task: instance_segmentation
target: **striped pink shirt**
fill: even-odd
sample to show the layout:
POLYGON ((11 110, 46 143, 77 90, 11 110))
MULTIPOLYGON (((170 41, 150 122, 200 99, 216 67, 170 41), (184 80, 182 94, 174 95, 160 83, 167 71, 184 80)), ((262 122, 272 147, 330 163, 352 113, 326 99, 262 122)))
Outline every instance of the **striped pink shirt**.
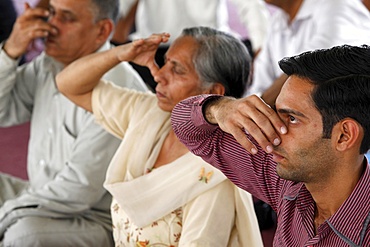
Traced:
POLYGON ((277 213, 278 221, 274 242, 274 246, 292 247, 297 246, 311 246, 320 247, 325 246, 342 247, 355 246, 370 247, 370 167, 366 165, 365 171, 349 198, 344 202, 335 214, 319 226, 317 236, 314 230, 314 217, 315 203, 310 193, 303 184, 282 179, 276 174, 274 161, 271 159, 271 155, 266 154, 260 147, 256 155, 251 155, 237 143, 231 135, 222 131, 218 126, 208 124, 202 114, 202 104, 211 96, 196 96, 180 102, 172 112, 172 126, 177 136, 192 152, 219 169, 233 182, 238 186, 271 205, 277 213))

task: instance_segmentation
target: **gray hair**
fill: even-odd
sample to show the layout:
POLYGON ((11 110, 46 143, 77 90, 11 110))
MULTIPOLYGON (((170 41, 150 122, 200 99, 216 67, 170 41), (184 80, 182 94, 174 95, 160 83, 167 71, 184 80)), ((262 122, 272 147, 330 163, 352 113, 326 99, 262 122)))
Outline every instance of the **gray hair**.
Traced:
POLYGON ((91 2, 93 6, 93 12, 95 16, 96 21, 104 19, 110 19, 115 23, 116 23, 118 19, 119 9, 119 0, 91 0, 91 2))
POLYGON ((182 31, 182 36, 189 36, 195 39, 199 46, 193 57, 193 62, 196 71, 200 79, 203 83, 221 83, 225 88, 225 95, 240 98, 243 94, 246 87, 249 82, 250 78, 251 56, 246 47, 240 40, 226 33, 207 27, 193 27, 191 28, 187 28, 182 31))

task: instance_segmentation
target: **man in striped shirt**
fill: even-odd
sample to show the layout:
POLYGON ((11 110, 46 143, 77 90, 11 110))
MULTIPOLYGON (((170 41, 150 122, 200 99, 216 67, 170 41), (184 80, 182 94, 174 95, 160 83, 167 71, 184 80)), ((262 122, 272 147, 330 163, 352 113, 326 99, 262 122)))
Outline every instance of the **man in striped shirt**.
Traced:
POLYGON ((344 45, 329 49, 317 50, 281 60, 278 64, 288 77, 277 99, 275 109, 271 108, 255 95, 237 100, 232 98, 212 95, 202 95, 193 97, 180 102, 172 112, 172 125, 179 139, 194 153, 221 170, 231 181, 260 199, 270 204, 277 213, 278 223, 273 246, 333 246, 337 247, 352 246, 370 246, 370 167, 364 155, 370 148, 370 46, 359 47, 344 45))

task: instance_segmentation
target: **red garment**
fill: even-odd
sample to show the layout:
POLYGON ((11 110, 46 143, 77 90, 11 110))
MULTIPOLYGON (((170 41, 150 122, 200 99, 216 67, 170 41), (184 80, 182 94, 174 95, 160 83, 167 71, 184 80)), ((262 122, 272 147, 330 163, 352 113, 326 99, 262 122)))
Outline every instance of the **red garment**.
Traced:
POLYGON ((276 163, 272 159, 271 155, 266 153, 259 147, 257 155, 251 155, 229 134, 222 131, 218 126, 209 124, 203 117, 202 106, 209 96, 196 96, 183 101, 177 105, 173 111, 171 117, 173 129, 178 137, 192 152, 222 171, 233 183, 271 205, 277 213, 277 228, 274 239, 274 246, 284 246, 289 247, 300 246, 313 246, 317 247, 330 246, 340 247, 357 246, 370 247, 370 167, 364 163, 365 170, 357 185, 350 196, 341 206, 338 211, 320 226, 316 235, 314 229, 314 217, 315 203, 310 193, 303 184, 282 179, 277 174, 275 168, 276 163))

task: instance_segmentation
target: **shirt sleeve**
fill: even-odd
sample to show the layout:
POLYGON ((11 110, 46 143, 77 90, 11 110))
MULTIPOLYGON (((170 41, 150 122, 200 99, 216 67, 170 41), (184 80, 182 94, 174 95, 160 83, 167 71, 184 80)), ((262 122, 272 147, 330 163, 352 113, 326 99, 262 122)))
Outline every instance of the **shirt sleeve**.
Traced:
POLYGON ((97 122, 103 126, 109 132, 119 138, 122 139, 127 129, 131 123, 145 115, 153 106, 156 106, 156 98, 154 94, 150 92, 140 92, 118 86, 110 82, 102 80, 93 90, 92 101, 92 108, 97 122))
POLYGON ((222 131, 217 125, 212 125, 207 122, 203 116, 202 107, 206 101, 219 96, 209 96, 201 95, 189 98, 176 105, 171 115, 172 126, 177 136, 195 155, 199 156, 209 163, 222 171, 233 183, 260 199, 270 204, 275 209, 279 199, 282 184, 275 170, 275 164, 272 160, 272 156, 264 152, 262 148, 249 136, 250 140, 258 147, 258 154, 252 155, 248 152, 234 139, 232 135, 222 131))
POLYGON ((5 127, 30 121, 33 104, 34 91, 36 81, 32 79, 35 76, 27 76, 35 73, 35 66, 32 65, 38 62, 31 62, 30 65, 26 65, 18 67, 19 60, 15 60, 9 57, 3 49, 2 50, 3 42, 0 46, 0 126, 5 127))

